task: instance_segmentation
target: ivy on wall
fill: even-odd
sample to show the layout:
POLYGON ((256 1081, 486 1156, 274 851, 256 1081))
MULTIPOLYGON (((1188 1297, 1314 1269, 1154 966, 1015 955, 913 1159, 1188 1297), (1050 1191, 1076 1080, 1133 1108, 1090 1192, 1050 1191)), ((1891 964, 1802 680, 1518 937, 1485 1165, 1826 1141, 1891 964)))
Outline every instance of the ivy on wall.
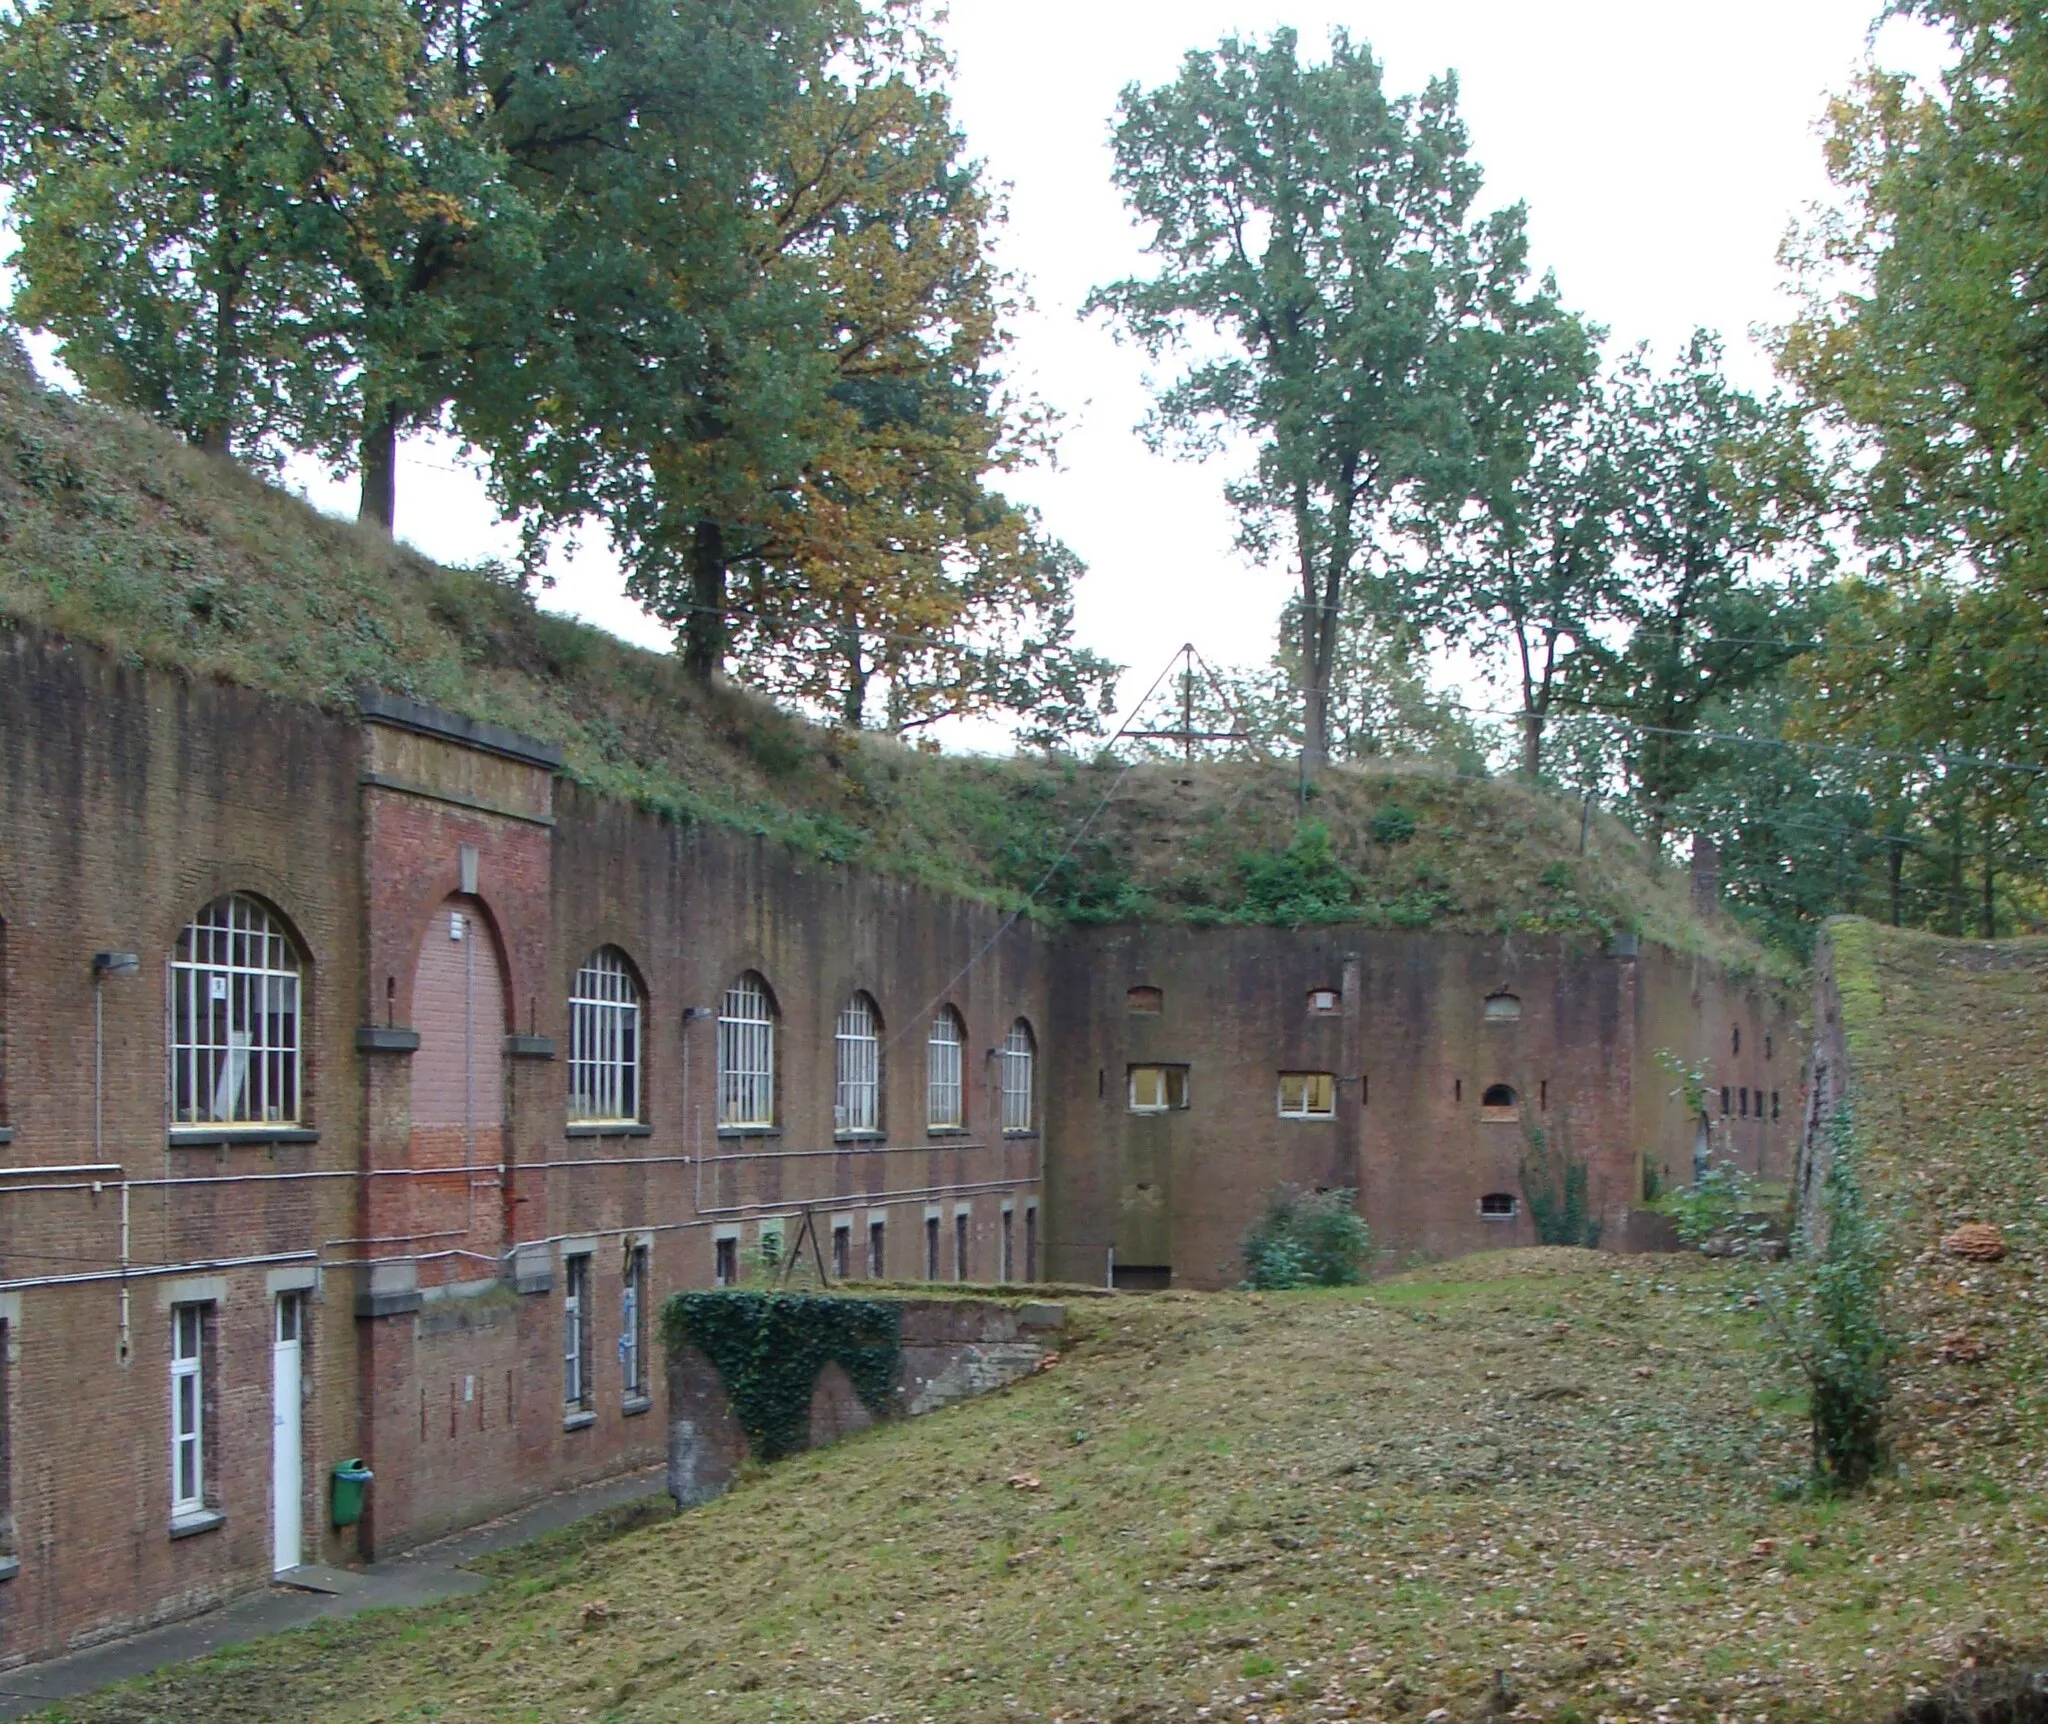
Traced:
POLYGON ((671 1357, 684 1345, 698 1348, 718 1371, 755 1459, 769 1462, 803 1450, 808 1444, 811 1397, 818 1375, 832 1361, 844 1368, 861 1402, 878 1417, 889 1411, 900 1351, 900 1307, 890 1302, 786 1292, 720 1291, 677 1293, 664 1305, 662 1335, 671 1357))

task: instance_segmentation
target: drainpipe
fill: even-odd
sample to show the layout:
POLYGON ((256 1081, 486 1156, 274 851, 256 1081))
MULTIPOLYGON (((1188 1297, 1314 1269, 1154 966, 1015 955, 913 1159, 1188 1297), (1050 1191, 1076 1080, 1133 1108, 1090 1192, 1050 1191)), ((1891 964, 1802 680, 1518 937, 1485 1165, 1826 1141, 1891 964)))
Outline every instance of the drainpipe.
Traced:
MULTIPOLYGON (((103 981, 109 975, 131 976, 139 971, 139 956, 133 953, 104 951, 93 954, 91 966, 94 988, 95 1051, 94 1066, 93 1162, 103 1162, 103 1102, 104 1080, 103 981)), ((130 1250, 130 1186, 124 1177, 121 1183, 121 1207, 119 1236, 120 1311, 119 1320, 118 1357, 124 1365, 131 1356, 131 1306, 129 1282, 130 1250)))

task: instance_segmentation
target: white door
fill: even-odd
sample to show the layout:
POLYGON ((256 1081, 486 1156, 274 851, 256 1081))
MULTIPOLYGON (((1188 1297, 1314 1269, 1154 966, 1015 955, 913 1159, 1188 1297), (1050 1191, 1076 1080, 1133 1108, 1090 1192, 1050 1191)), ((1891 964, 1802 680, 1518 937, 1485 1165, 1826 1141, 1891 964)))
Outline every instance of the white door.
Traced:
POLYGON ((273 1569, 278 1573, 298 1566, 303 1562, 302 1381, 303 1296, 295 1292, 277 1296, 273 1350, 273 1569))

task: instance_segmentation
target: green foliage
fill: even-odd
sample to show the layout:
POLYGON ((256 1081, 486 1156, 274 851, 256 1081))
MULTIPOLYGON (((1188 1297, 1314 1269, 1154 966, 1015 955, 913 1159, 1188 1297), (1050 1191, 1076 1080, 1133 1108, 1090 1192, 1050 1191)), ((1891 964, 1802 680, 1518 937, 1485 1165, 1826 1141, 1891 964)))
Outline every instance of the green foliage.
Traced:
POLYGON ((1145 232, 1158 274, 1099 288, 1090 307, 1110 313, 1154 357, 1191 350, 1203 353, 1157 395, 1154 437, 1203 458, 1234 434, 1256 443, 1255 470, 1227 488, 1248 553, 1299 568, 1304 760, 1319 767, 1330 752, 1329 700, 1340 635, 1354 583, 1393 584, 1389 547, 1375 542, 1395 504, 1458 506, 1492 461, 1513 461, 1526 407, 1569 379, 1584 362, 1585 331, 1559 308, 1551 283, 1529 292, 1523 214, 1518 205, 1473 217, 1482 176, 1470 157, 1453 78, 1434 79, 1418 97, 1389 97, 1371 50, 1336 30, 1323 62, 1303 63, 1296 32, 1282 28, 1262 43, 1228 36, 1212 51, 1189 53, 1171 84, 1123 91, 1113 140, 1116 182, 1145 232))
POLYGON ((891 1302, 795 1293, 724 1291, 676 1293, 663 1308, 662 1333, 669 1352, 692 1345, 716 1367, 756 1460, 772 1461, 802 1450, 808 1441, 810 1399, 820 1370, 836 1361, 846 1372, 863 1404, 879 1417, 890 1409, 900 1348, 900 1308, 891 1302))
POLYGON ((1554 1149, 1544 1128, 1530 1123, 1524 1127, 1529 1148, 1518 1167, 1520 1186, 1542 1245, 1596 1248, 1603 1230, 1590 1196, 1588 1168, 1584 1159, 1571 1157, 1561 1142, 1554 1149))
POLYGON ((1270 1194, 1264 1214, 1243 1241, 1246 1288, 1269 1290, 1355 1285, 1364 1279, 1364 1266, 1372 1250, 1372 1234, 1356 1208, 1356 1191, 1345 1189, 1311 1193, 1284 1186, 1270 1194))
POLYGON ((1405 843, 1414 836, 1417 828, 1416 816, 1400 803, 1389 802, 1376 811, 1370 823, 1370 832, 1375 841, 1389 846, 1405 843))
POLYGON ((1237 915, 1242 921, 1293 926, 1355 919, 1359 894, 1359 878, 1335 857, 1329 827, 1313 822, 1303 824, 1286 851, 1241 857, 1242 899, 1237 915))
POLYGON ((1688 1186, 1681 1186, 1654 1198, 1651 1207, 1672 1221, 1683 1243, 1696 1247, 1718 1240, 1739 1251, 1762 1239, 1769 1227, 1768 1218, 1760 1213, 1755 1178, 1737 1167, 1727 1164, 1711 1166, 1688 1186))
POLYGON ((1826 1491, 1852 1492, 1864 1488, 1888 1459, 1883 1425, 1892 1390, 1891 1369, 1899 1344, 1886 1319, 1882 1229, 1867 1207, 1860 1175, 1861 1150, 1847 1105, 1839 1105, 1826 1126, 1828 1164, 1816 1225, 1802 1242, 1791 1305, 1779 1324, 1787 1347, 1809 1384, 1814 1483, 1826 1491))

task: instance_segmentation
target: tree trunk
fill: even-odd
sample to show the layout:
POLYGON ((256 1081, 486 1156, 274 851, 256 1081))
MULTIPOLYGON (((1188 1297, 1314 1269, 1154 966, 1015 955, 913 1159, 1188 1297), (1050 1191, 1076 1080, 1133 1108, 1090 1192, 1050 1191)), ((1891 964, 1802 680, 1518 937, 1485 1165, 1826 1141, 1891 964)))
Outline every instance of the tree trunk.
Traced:
POLYGON ((1336 600, 1333 595, 1307 608, 1303 618, 1303 659, 1307 685, 1304 691, 1303 770, 1305 779, 1326 765, 1329 757, 1329 723, 1330 685, 1338 633, 1336 600))
POLYGON ((1544 727, 1544 714, 1539 710, 1527 709, 1520 716, 1523 733, 1522 762, 1522 775, 1532 783, 1540 778, 1541 752, 1544 727))
POLYGON ((1950 869, 1947 895, 1948 901, 1944 931, 1955 937, 1961 937, 1964 931, 1967 894, 1964 876, 1964 816, 1959 802, 1952 819, 1950 869))
POLYGON ((232 433, 239 392, 240 357, 239 348, 239 305, 240 277, 231 273, 215 289, 213 375, 207 421, 198 427, 193 442, 207 453, 226 456, 232 453, 232 433))
POLYGON ((396 407, 387 406, 363 431, 359 455, 360 485, 357 522, 390 537, 394 529, 396 462, 400 417, 396 407))
POLYGON ((1887 863, 1890 924, 1895 927, 1902 926, 1902 874, 1905 846, 1902 836, 1888 839, 1887 863))
POLYGON ((722 669, 726 651, 726 556, 721 525, 714 521, 700 520, 694 527, 690 552, 690 608, 684 625, 684 663, 687 673, 700 684, 708 684, 714 673, 722 669))
POLYGON ((1994 849, 1991 822, 1987 819, 1984 824, 1984 848, 1980 921, 1981 937, 1987 940, 1996 939, 1996 919, 1994 885, 1994 849))
POLYGON ((846 727, 857 731, 864 727, 867 688, 871 673, 863 655, 861 632, 857 621, 849 616, 842 630, 842 649, 846 666, 847 679, 843 690, 841 720, 846 727))

